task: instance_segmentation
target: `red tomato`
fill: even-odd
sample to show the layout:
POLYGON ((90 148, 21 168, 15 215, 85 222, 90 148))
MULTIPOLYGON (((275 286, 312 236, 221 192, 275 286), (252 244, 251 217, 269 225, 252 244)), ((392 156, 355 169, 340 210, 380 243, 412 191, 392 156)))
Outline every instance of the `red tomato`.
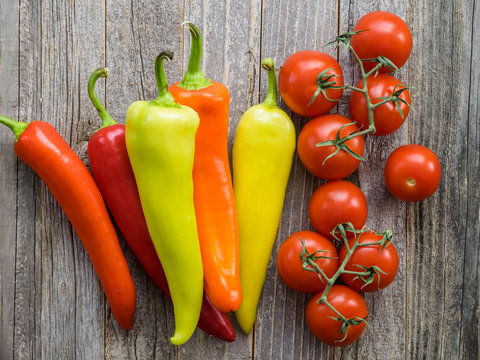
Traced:
POLYGON ((401 146, 392 152, 388 158, 385 166, 384 175, 386 185, 391 194, 401 200, 412 202, 424 200, 433 194, 437 189, 441 180, 441 165, 437 156, 429 149, 421 145, 410 144, 401 146))
POLYGON ((281 67, 278 77, 278 84, 279 90, 284 102, 291 110, 300 115, 305 116, 315 116, 325 113, 335 106, 342 95, 344 89, 325 89, 327 97, 333 101, 328 101, 321 92, 310 105, 308 105, 317 90, 317 76, 322 72, 328 69, 322 78, 326 81, 333 81, 335 86, 343 86, 343 73, 341 68, 337 61, 331 56, 322 52, 310 50, 303 50, 295 53, 289 57, 281 67), (325 78, 330 75, 334 75, 328 80, 325 78))
MULTIPOLYGON (((374 109, 373 114, 376 131, 372 135, 380 136, 390 134, 397 130, 403 123, 408 115, 410 107, 402 102, 398 103, 403 113, 403 117, 392 100, 374 109)), ((367 87, 369 96, 373 105, 382 101, 381 97, 389 97, 396 91, 406 86, 403 83, 391 76, 386 74, 380 74, 376 76, 372 75, 367 78, 367 87)), ((352 118, 362 129, 367 129, 369 125, 368 111, 365 96, 361 93, 357 91, 352 91, 349 102, 349 111, 352 118)), ((399 97, 411 105, 411 101, 408 89, 401 92, 399 97)), ((363 83, 361 79, 355 86, 360 88, 363 87, 363 83)))
MULTIPOLYGON (((328 156, 337 150, 334 145, 316 147, 315 144, 328 140, 334 140, 339 129, 346 124, 350 124, 353 122, 344 116, 333 114, 328 114, 314 118, 305 124, 299 135, 297 147, 298 155, 306 170, 316 177, 327 180, 334 180, 341 179, 349 175, 355 171, 359 165, 360 161, 342 149, 337 154, 325 161, 328 156)), ((345 145, 356 154, 362 156, 364 152, 364 142, 362 136, 357 136, 347 141, 345 145)), ((340 136, 344 137, 359 129, 356 125, 352 124, 341 129, 340 136)))
MULTIPOLYGON (((307 325, 312 333, 323 342, 332 346, 345 346, 350 344, 359 338, 363 331, 366 324, 362 321, 356 325, 350 325, 347 330, 347 336, 344 341, 340 341, 345 337, 345 333, 341 333, 342 322, 333 318, 338 318, 337 314, 325 304, 316 303, 322 294, 321 292, 314 295, 308 302, 305 313, 307 325)), ((327 301, 343 316, 347 319, 367 319, 368 313, 366 303, 360 294, 348 287, 343 285, 333 285, 330 290, 327 296, 327 301)))
MULTIPOLYGON (((398 254, 393 243, 389 243, 384 249, 381 245, 372 245, 357 247, 353 253, 345 267, 345 270, 359 272, 363 272, 367 269, 376 266, 383 272, 377 272, 377 274, 373 274, 373 281, 364 287, 365 282, 356 275, 342 272, 341 276, 345 283, 353 289, 364 292, 370 292, 377 291, 384 288, 390 284, 394 279, 398 270, 399 260, 398 254)), ((372 243, 380 241, 383 237, 372 232, 366 232, 361 234, 358 240, 358 244, 372 243)), ((347 254, 347 250, 344 244, 340 250, 339 259, 339 266, 343 263, 347 254)), ((351 238, 348 243, 350 248, 354 245, 356 238, 351 238)), ((368 281, 368 276, 362 277, 368 281)))
MULTIPOLYGON (((360 59, 371 59, 380 56, 386 57, 391 61, 399 68, 405 64, 409 57, 412 49, 412 35, 407 25, 401 18, 394 14, 383 11, 375 11, 367 14, 360 19, 354 27, 354 31, 366 30, 352 37, 351 44, 360 59)), ((370 71, 376 64, 376 62, 364 62, 363 63, 365 70, 370 71)), ((382 66, 380 72, 389 72, 395 70, 390 68, 382 66)))
POLYGON ((366 198, 361 189, 352 183, 344 180, 337 180, 328 182, 318 187, 313 194, 310 200, 308 208, 308 212, 310 220, 314 228, 321 234, 327 237, 333 237, 330 233, 337 225, 342 223, 351 222, 356 229, 361 229, 364 225, 368 215, 368 211, 366 198))
MULTIPOLYGON (((304 270, 301 259, 302 247, 303 249, 302 241, 303 239, 307 253, 312 254, 317 251, 321 251, 315 256, 329 257, 331 259, 316 259, 315 262, 323 271, 328 278, 332 277, 338 269, 338 254, 334 245, 330 240, 319 234, 311 231, 301 231, 292 234, 283 242, 279 249, 277 256, 277 269, 280 276, 286 285, 297 292, 310 293, 317 292, 325 288, 326 282, 322 276, 313 271, 304 270)), ((310 264, 309 268, 314 269, 310 264)))

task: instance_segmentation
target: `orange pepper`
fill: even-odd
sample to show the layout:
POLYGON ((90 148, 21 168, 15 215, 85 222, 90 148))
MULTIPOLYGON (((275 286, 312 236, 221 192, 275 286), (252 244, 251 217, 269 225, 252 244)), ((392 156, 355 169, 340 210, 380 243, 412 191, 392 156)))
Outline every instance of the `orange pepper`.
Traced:
POLYGON ((199 114, 200 123, 195 140, 195 152, 193 173, 194 191, 194 203, 205 278, 205 291, 213 304, 220 310, 224 312, 234 311, 240 306, 241 298, 241 288, 239 274, 238 225, 230 170, 228 158, 228 120, 229 94, 225 85, 206 79, 200 69, 202 46, 202 39, 199 31, 192 23, 187 23, 192 37, 191 51, 188 68, 183 80, 172 85, 169 90, 178 103, 191 107, 199 114))

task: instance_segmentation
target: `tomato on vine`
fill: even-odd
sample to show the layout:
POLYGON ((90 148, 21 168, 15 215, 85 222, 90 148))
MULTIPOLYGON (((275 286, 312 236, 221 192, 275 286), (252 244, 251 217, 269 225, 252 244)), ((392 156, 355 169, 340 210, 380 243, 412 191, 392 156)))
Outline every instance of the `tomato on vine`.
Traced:
POLYGON ((313 227, 321 234, 330 238, 332 237, 331 233, 338 224, 345 223, 351 223, 355 229, 361 229, 364 225, 367 219, 368 213, 367 201, 365 196, 361 189, 352 183, 344 180, 330 181, 318 187, 314 192, 310 200, 308 207, 308 214, 313 227))
POLYGON ((426 147, 421 145, 412 144, 401 146, 393 151, 388 158, 385 166, 384 173, 385 183, 387 188, 391 194, 401 200, 412 202, 424 200, 432 195, 437 189, 441 180, 441 165, 439 160, 435 153, 426 147))
MULTIPOLYGON (((398 16, 392 13, 384 11, 373 11, 360 18, 352 31, 359 31, 359 34, 352 36, 351 45, 361 60, 374 59, 380 56, 387 58, 398 68, 404 65, 409 58, 412 48, 412 36, 410 30, 404 21, 398 16)), ((366 71, 371 70, 377 63, 374 61, 362 61, 366 71)), ((390 72, 396 69, 390 67, 382 66, 379 72, 390 72)))
POLYGON ((279 91, 285 104, 294 112, 300 115, 309 117, 319 115, 327 112, 336 105, 343 93, 343 72, 338 62, 331 56, 322 52, 311 50, 303 50, 295 53, 288 57, 280 69, 278 77, 278 83, 279 91))
POLYGON ((316 232, 308 231, 299 231, 289 236, 281 245, 278 252, 276 265, 279 274, 281 278, 288 287, 299 292, 308 293, 313 293, 324 289, 326 285, 326 280, 319 274, 315 270, 316 267, 320 268, 327 277, 332 277, 338 269, 338 254, 333 242, 316 232))
MULTIPOLYGON (((390 134, 397 130, 403 123, 408 115, 410 108, 411 100, 408 88, 401 82, 392 76, 385 74, 379 74, 376 76, 371 74, 367 79, 367 84, 368 94, 372 104, 377 106, 373 110, 373 114, 375 131, 372 135, 380 136, 390 134)), ((349 111, 352 118, 362 129, 368 129, 369 125, 369 113, 367 103, 364 94, 357 91, 353 91, 349 100, 349 111)), ((359 88, 363 87, 363 80, 360 80, 355 86, 359 88)))
MULTIPOLYGON (((399 259, 396 249, 392 242, 387 242, 384 246, 378 243, 383 239, 383 234, 377 234, 371 230, 358 235, 358 246, 353 253, 347 263, 344 269, 347 272, 342 272, 341 276, 344 282, 350 287, 355 290, 365 292, 371 292, 380 290, 392 283, 395 278, 398 269, 399 259)), ((347 253, 347 249, 344 243, 339 254, 339 264, 342 264, 346 257, 347 253)), ((349 248, 352 248, 357 238, 353 237, 348 240, 349 248)))
POLYGON ((297 153, 302 163, 308 172, 319 178, 327 180, 336 180, 344 178, 354 172, 358 167, 364 152, 364 141, 362 136, 355 137, 345 142, 338 146, 333 145, 317 146, 318 143, 330 140, 334 140, 339 136, 342 138, 358 131, 358 127, 350 120, 343 116, 335 114, 327 114, 314 118, 305 124, 299 135, 297 146, 297 153))
POLYGON ((318 303, 322 295, 322 292, 315 294, 308 302, 305 313, 307 325, 312 333, 323 342, 332 346, 345 346, 350 344, 357 340, 363 332, 365 327, 368 314, 366 303, 360 294, 348 287, 343 285, 333 285, 328 293, 326 298, 329 304, 338 311, 337 313, 325 303, 318 303), (344 317, 344 321, 341 320, 339 314, 344 317))

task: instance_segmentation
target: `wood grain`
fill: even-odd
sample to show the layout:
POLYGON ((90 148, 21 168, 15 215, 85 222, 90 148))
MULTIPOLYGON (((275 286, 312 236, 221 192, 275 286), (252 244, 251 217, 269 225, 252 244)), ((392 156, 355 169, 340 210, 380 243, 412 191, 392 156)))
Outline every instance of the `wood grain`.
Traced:
POLYGON ((412 275, 407 283, 406 301, 408 305, 406 322, 408 354, 411 359, 425 358, 437 353, 437 359, 474 359, 479 357, 478 339, 479 279, 480 230, 479 225, 479 143, 478 90, 480 85, 477 68, 478 64, 478 45, 479 3, 475 1, 460 2, 446 1, 439 6, 427 9, 414 2, 408 19, 417 30, 412 62, 417 65, 408 72, 413 85, 421 89, 416 111, 409 124, 409 141, 430 147, 439 157, 443 172, 442 181, 436 195, 422 202, 407 206, 407 230, 409 241, 407 257, 407 272, 412 275))
MULTIPOLYGON (((397 77, 420 90, 411 93, 415 109, 399 131, 383 138, 366 137, 366 162, 358 171, 347 179, 359 185, 367 196, 369 207, 368 226, 378 230, 391 229, 401 260, 396 282, 380 293, 366 295, 370 325, 356 344, 339 350, 324 345, 310 334, 304 320, 304 309, 309 297, 286 289, 275 270, 275 255, 281 242, 292 232, 311 228, 306 211, 310 195, 321 182, 305 172, 296 155, 288 186, 282 219, 259 306, 257 323, 251 336, 243 334, 232 315, 238 339, 229 345, 198 330, 187 344, 177 348, 168 342, 174 328, 172 306, 149 279, 122 238, 121 242, 137 288, 137 313, 133 329, 127 333, 116 324, 97 277, 77 235, 44 184, 27 166, 17 160, 12 148, 13 136, 6 128, 0 131, 0 359, 7 359, 268 359, 475 359, 479 357, 480 238, 480 77, 479 73, 480 7, 478 0, 436 2, 432 0, 387 1, 381 0, 278 0, 235 1, 231 0, 117 1, 4 0, 0 4, 0 113, 25 121, 40 119, 52 123, 87 164, 87 142, 101 122, 85 92, 90 71, 105 64, 111 70, 110 77, 96 89, 117 122, 124 123, 126 110, 132 101, 157 97, 153 67, 154 58, 163 49, 173 50, 176 58, 165 67, 170 84, 180 79, 185 69, 190 46, 189 35, 180 25, 186 19, 198 25, 204 37, 203 71, 207 77, 225 83, 230 91, 230 150, 236 125, 244 111, 264 98, 267 79, 260 69, 262 57, 273 57, 278 69, 290 54, 301 49, 317 49, 337 56, 343 68, 346 82, 353 83, 358 79, 358 67, 346 53, 322 45, 350 28, 365 13, 378 9, 394 12, 407 21, 413 33, 414 46, 411 58, 397 77), (391 197, 383 185, 383 165, 393 148, 406 143, 421 143, 438 154, 444 170, 439 192, 421 203, 406 204, 391 197)), ((308 119, 292 114, 279 99, 281 107, 292 117, 298 133, 308 119)), ((348 92, 335 111, 348 115, 348 92)))
MULTIPOLYGON (((14 322, 15 310, 15 288, 16 274, 15 261, 16 227, 17 160, 12 150, 14 137, 8 129, 1 129, 0 134, 0 190, 0 248, 0 359, 13 359, 14 349, 15 326, 14 322)), ((12 84, 8 86, 0 86, 0 114, 14 118, 18 116, 18 59, 19 53, 18 34, 18 2, 0 2, 0 9, 0 56, 0 84, 12 84)))

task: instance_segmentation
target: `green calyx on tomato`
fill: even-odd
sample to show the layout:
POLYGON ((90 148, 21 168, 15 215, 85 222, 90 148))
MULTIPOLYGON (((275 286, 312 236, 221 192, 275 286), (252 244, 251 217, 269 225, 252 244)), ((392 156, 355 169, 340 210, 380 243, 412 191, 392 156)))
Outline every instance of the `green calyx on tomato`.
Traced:
POLYGON ((331 56, 323 52, 311 50, 303 50, 295 53, 288 57, 280 69, 278 77, 278 83, 279 91, 285 104, 294 112, 302 116, 317 116, 325 113, 335 106, 342 96, 343 90, 343 72, 338 62, 331 56))
MULTIPOLYGON (((367 89, 370 105, 363 93, 357 92, 353 92, 349 100, 349 111, 352 118, 360 128, 369 128, 370 124, 370 111, 372 111, 374 130, 370 135, 381 136, 393 133, 402 125, 409 113, 411 101, 410 95, 407 86, 395 78, 387 74, 379 74, 378 76, 370 75, 367 79, 367 89)), ((358 87, 362 85, 363 81, 361 80, 355 85, 358 87)))
POLYGON ((327 180, 336 180, 344 178, 351 174, 358 168, 364 152, 364 141, 362 136, 355 137, 347 141, 340 141, 339 138, 358 132, 359 130, 358 126, 349 119, 343 116, 335 114, 326 114, 314 118, 304 125, 298 137, 297 148, 298 155, 303 165, 308 172, 319 178, 327 180))
POLYGON ((307 105, 308 108, 312 104, 320 93, 324 96, 325 99, 333 103, 337 102, 341 99, 330 99, 327 93, 327 89, 342 89, 343 91, 343 86, 336 86, 336 82, 335 78, 339 76, 338 74, 329 74, 328 72, 334 68, 327 68, 319 73, 316 79, 317 89, 307 105))
POLYGON ((308 302, 305 313, 307 325, 312 333, 323 342, 332 346, 345 346, 351 344, 361 336, 367 323, 368 313, 367 307, 363 298, 359 293, 344 285, 333 285, 326 296, 325 291, 315 294, 308 302))
POLYGON ((312 231, 300 231, 290 235, 281 245, 277 254, 276 266, 279 274, 284 283, 290 288, 296 291, 304 293, 313 293, 323 290, 327 284, 327 278, 332 277, 338 269, 338 253, 332 241, 321 235, 312 231))
MULTIPOLYGON (((354 238, 350 238, 348 242, 348 247, 353 247, 354 243, 357 242, 357 248, 347 263, 341 277, 348 286, 358 291, 367 292, 377 291, 384 288, 393 282, 397 272, 399 263, 399 259, 398 254, 391 240, 391 233, 381 234, 377 234, 371 231, 367 231, 358 235, 358 239, 354 238)), ((339 262, 343 263, 348 252, 347 244, 344 244, 340 251, 339 258, 339 262)))

